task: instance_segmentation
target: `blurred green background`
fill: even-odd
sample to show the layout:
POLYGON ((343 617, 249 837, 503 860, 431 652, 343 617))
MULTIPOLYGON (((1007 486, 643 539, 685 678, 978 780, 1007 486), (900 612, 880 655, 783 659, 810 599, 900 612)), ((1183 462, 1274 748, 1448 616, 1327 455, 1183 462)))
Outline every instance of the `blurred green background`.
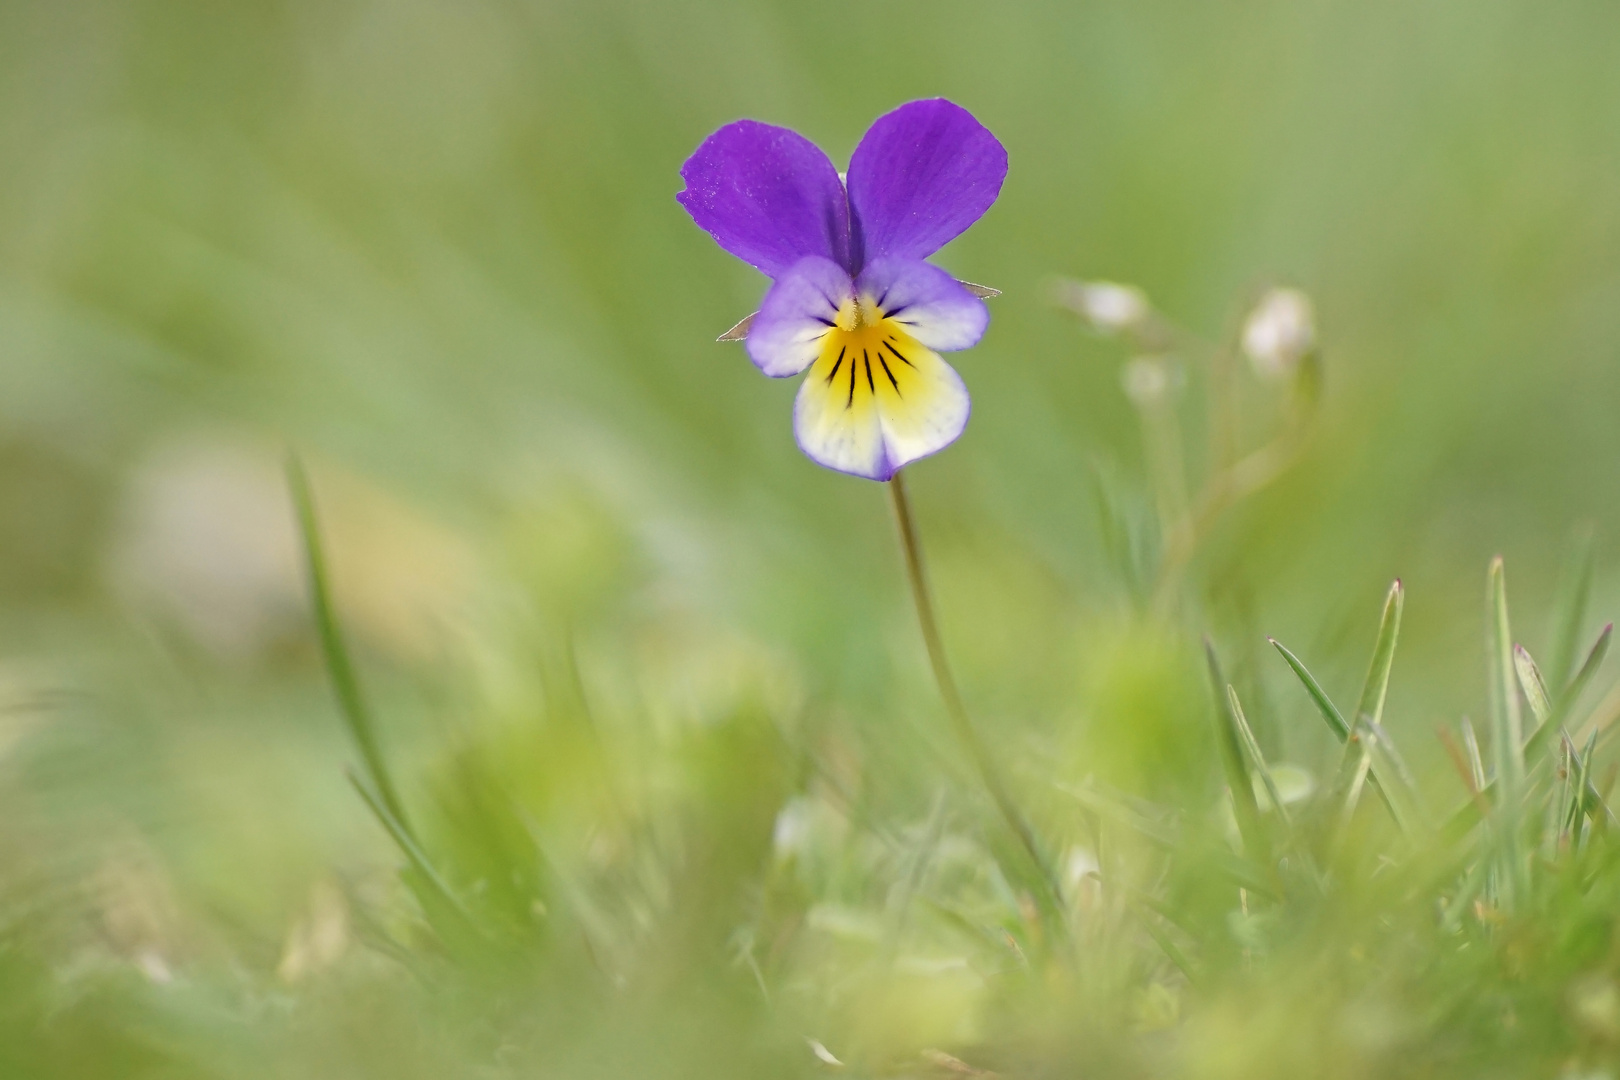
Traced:
MULTIPOLYGON (((1620 9, 1600 2, 922 3, 707 2, 7 0, 0 7, 0 796, 8 911, 77 913, 34 937, 47 967, 122 956, 159 985, 297 981, 292 937, 336 869, 364 883, 396 858, 341 774, 351 757, 309 629, 280 455, 293 446, 309 461, 329 536, 339 602, 408 791, 429 790, 445 749, 482 723, 514 731, 570 694, 658 731, 747 708, 861 761, 878 799, 925 809, 940 715, 911 619, 882 489, 811 465, 790 437, 791 382, 770 382, 716 335, 755 307, 765 281, 715 247, 674 202, 680 162, 715 127, 743 115, 797 128, 842 164, 870 120, 904 100, 943 94, 971 109, 1008 147, 1012 168, 999 204, 937 260, 958 276, 1002 289, 984 342, 956 360, 974 395, 974 420, 960 444, 909 471, 948 637, 970 702, 1017 770, 1054 749, 1066 771, 1104 770, 1130 787, 1190 748, 1174 726, 1203 706, 1187 642, 1210 631, 1260 695, 1265 737, 1281 755, 1317 768, 1330 745, 1263 638, 1288 640, 1346 697, 1360 676, 1383 589, 1399 575, 1411 596, 1388 720, 1426 771, 1440 761, 1433 726, 1484 709, 1480 628, 1486 560, 1505 553, 1525 641, 1537 649, 1571 533, 1589 524, 1600 547, 1595 625, 1614 611, 1620 310, 1620 9), (1195 561, 1188 607, 1169 634, 1134 615, 1098 520, 1098 476, 1146 506, 1137 420, 1120 387, 1121 346, 1087 334, 1050 300, 1055 275, 1131 281, 1172 318, 1212 342, 1230 338, 1259 287, 1293 283, 1315 298, 1326 366, 1323 414, 1298 468, 1222 521, 1195 561)), ((153 1041, 206 1043, 224 997, 153 1041)), ((674 770, 702 795, 703 766, 674 770)))

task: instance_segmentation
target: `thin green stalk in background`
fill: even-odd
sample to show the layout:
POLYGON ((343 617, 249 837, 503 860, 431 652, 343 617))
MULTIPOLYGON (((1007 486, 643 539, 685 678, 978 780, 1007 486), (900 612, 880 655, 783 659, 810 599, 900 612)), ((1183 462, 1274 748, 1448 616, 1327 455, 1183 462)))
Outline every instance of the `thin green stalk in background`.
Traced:
POLYGON ((937 622, 917 531, 901 471, 896 473, 888 484, 896 518, 911 591, 930 664, 955 735, 973 763, 983 783, 1003 817, 1035 864, 1054 910, 1060 902, 1061 892, 1057 878, 1033 830, 1013 799, 994 759, 973 725, 950 668, 937 622))

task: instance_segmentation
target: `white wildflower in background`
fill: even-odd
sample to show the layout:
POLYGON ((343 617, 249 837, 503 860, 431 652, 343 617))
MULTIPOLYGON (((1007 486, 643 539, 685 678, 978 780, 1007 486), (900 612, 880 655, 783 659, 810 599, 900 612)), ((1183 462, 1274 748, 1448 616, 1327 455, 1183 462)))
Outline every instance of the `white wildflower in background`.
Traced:
POLYGON ((1267 292, 1250 313, 1243 327, 1242 347, 1257 374, 1265 378, 1282 378, 1292 373, 1302 359, 1316 347, 1316 336, 1314 309, 1309 297, 1299 289, 1277 288, 1267 292))
POLYGON ((1169 357, 1153 355, 1133 357, 1123 368, 1121 375, 1123 389, 1129 399, 1138 406, 1146 406, 1159 402, 1179 387, 1180 374, 1169 357))
POLYGON ((1060 281, 1057 286, 1057 302, 1074 311, 1096 332, 1110 336, 1126 333, 1142 326, 1151 314, 1151 305, 1145 293, 1135 286, 1105 281, 1060 281))
POLYGON ((252 657, 306 626, 297 538, 280 470, 273 455, 232 439, 200 435, 165 444, 140 463, 133 473, 114 537, 108 565, 118 592, 135 607, 183 629, 191 638, 222 657, 242 659, 252 657))

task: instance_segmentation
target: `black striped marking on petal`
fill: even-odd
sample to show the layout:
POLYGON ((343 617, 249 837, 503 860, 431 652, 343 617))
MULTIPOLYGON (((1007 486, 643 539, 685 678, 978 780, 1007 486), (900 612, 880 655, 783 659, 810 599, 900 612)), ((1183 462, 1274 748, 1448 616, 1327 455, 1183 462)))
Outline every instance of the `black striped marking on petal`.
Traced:
POLYGON ((907 358, 889 341, 886 341, 882 344, 887 348, 900 360, 909 366, 915 368, 915 365, 907 358))
POLYGON ((887 365, 886 361, 880 354, 879 358, 880 364, 898 396, 903 397, 896 379, 894 375, 887 365))
POLYGON ((869 387, 869 391, 875 396, 876 390, 867 350, 863 349, 863 359, 865 363, 865 371, 869 387))
POLYGON ((834 366, 826 378, 826 383, 830 386, 838 372, 847 349, 847 345, 840 348, 840 352, 834 366))

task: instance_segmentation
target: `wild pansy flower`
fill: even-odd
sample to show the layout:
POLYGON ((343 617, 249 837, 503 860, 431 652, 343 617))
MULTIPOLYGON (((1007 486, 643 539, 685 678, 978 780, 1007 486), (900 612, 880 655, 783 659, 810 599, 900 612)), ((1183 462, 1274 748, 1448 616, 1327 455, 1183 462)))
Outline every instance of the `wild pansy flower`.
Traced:
POLYGON ((1000 142, 966 110, 942 98, 909 103, 879 118, 860 141, 842 178, 823 151, 794 131, 748 119, 729 124, 707 138, 681 169, 686 188, 676 197, 697 223, 728 251, 774 279, 757 314, 740 326, 750 359, 769 377, 788 377, 807 371, 793 410, 796 441, 808 456, 831 469, 886 482, 905 464, 945 448, 963 432, 970 412, 969 395, 960 377, 937 353, 969 348, 983 335, 989 316, 981 296, 995 293, 969 286, 923 260, 972 225, 996 200, 1005 177, 1008 157, 1000 142))

